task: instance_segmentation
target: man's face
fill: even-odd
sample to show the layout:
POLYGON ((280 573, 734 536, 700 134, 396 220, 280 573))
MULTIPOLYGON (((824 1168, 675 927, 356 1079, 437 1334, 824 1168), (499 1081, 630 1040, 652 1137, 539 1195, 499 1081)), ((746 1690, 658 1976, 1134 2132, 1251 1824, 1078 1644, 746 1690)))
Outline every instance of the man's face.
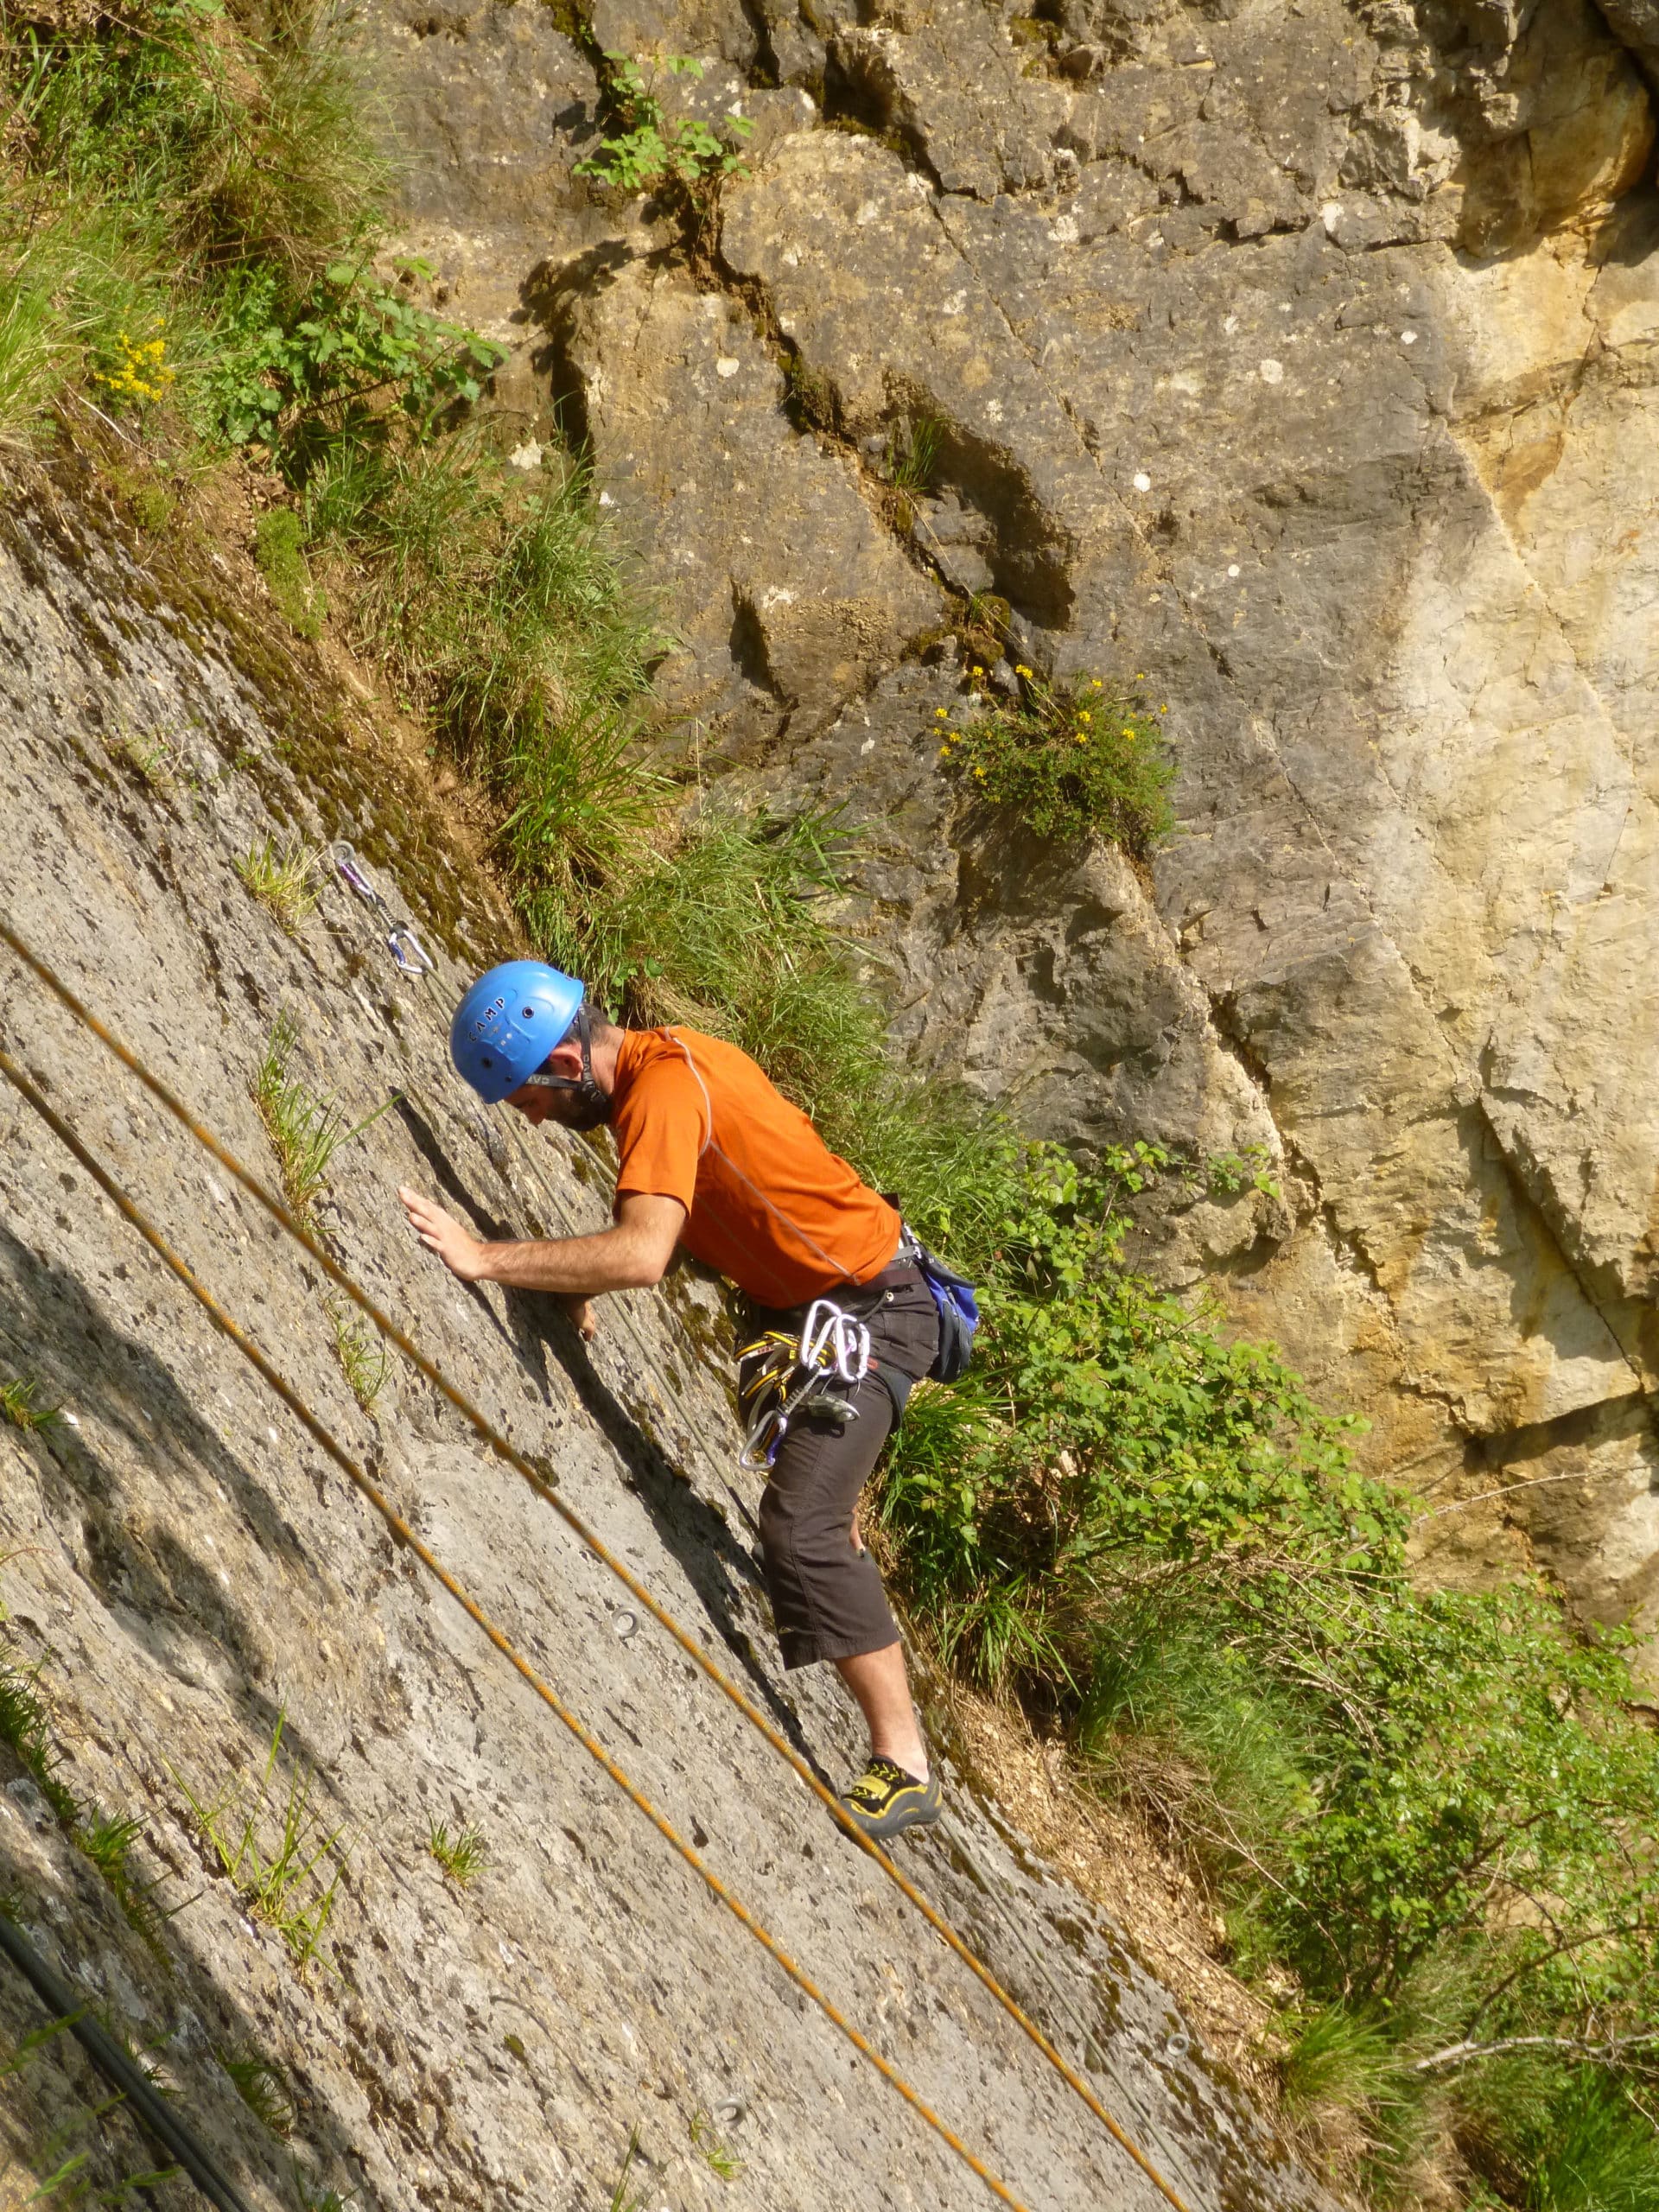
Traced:
POLYGON ((558 1090, 540 1084, 525 1084, 508 1096, 505 1103, 522 1115, 534 1127, 550 1119, 566 1128, 586 1131, 602 1126, 607 1118, 608 1106, 604 1099, 584 1101, 575 1090, 558 1090))

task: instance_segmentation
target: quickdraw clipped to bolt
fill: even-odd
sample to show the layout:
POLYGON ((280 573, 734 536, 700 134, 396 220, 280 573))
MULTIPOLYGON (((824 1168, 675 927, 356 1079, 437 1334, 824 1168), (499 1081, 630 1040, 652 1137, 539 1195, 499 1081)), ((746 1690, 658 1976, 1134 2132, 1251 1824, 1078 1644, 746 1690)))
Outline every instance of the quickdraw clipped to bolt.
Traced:
POLYGON ((842 1429, 859 1414, 851 1395, 870 1369, 870 1336, 867 1325, 823 1298, 810 1306, 798 1339, 775 1331, 741 1351, 740 1360, 762 1355, 741 1390, 746 1402, 759 1407, 739 1456, 739 1465, 750 1471, 764 1471, 772 1465, 792 1420, 799 1414, 830 1421, 842 1429))
POLYGON ((374 911, 378 921, 386 925, 384 941, 402 973, 416 977, 435 972, 435 964, 422 944, 410 921, 397 922, 388 904, 372 881, 349 842, 338 839, 325 849, 325 855, 353 891, 374 911))

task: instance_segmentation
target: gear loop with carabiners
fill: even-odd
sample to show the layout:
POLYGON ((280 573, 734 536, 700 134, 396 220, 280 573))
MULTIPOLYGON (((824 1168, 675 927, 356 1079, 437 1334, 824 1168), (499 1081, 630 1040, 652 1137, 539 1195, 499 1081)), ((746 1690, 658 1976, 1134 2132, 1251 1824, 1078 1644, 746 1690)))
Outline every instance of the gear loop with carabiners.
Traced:
POLYGON ((739 1458, 740 1465, 753 1471, 770 1469, 792 1421, 799 1415, 824 1420, 842 1429, 859 1414, 852 1396, 871 1369, 868 1325, 828 1299, 817 1299, 809 1307, 798 1337, 772 1330, 739 1351, 740 1364, 754 1357, 758 1364, 740 1388, 745 1414, 752 1417, 739 1458))

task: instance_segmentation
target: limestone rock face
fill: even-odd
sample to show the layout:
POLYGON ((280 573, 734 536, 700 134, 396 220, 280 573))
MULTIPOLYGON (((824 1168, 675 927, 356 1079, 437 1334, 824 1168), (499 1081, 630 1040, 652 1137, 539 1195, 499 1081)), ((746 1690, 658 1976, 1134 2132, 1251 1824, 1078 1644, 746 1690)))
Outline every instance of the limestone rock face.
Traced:
POLYGON ((638 541, 649 543, 653 572, 684 580, 674 594, 677 647, 658 679, 664 696, 682 713, 721 729, 729 746, 773 741, 799 724, 803 734, 899 656, 906 639, 942 615, 942 594, 904 557, 863 499, 856 468, 843 454, 798 435, 782 412, 785 379, 737 302, 694 287, 682 273, 633 261, 611 280, 557 300, 566 370, 580 392, 587 434, 607 455, 604 497, 638 541), (675 416, 666 413, 661 381, 667 363, 675 377, 675 416))
MULTIPOLYGON (((912 1053, 1084 1147, 1145 1133, 1205 1153, 1265 1147, 1283 1195, 1174 1200, 1147 1237, 1148 1257, 1177 1283, 1211 1275, 1236 1324, 1281 1341, 1329 1396, 1370 1416, 1370 1453, 1424 1491, 1426 1571, 1466 1580, 1541 1565, 1591 1613, 1658 1626, 1646 1402, 1659 1352, 1659 1121, 1653 990, 1659 871, 1650 740, 1659 211, 1653 180, 1655 18, 1645 0, 1065 1, 1039 21, 976 0, 769 3, 702 33, 712 63, 751 69, 772 136, 722 201, 695 277, 647 258, 652 211, 546 202, 540 263, 564 274, 531 312, 589 425, 594 461, 680 630, 671 693, 697 714, 702 760, 745 793, 834 798, 868 834, 853 893, 901 980, 894 1020, 912 1053), (968 805, 932 757, 932 709, 958 700, 962 672, 935 610, 978 592, 1007 601, 1011 656, 1128 683, 1168 715, 1180 827, 1142 874, 1110 852, 1044 852, 968 805), (893 481, 918 421, 937 448, 925 483, 893 481), (597 280, 591 226, 613 226, 597 280), (710 384, 712 346, 741 367, 710 384)), ((703 15, 660 11, 651 49, 691 51, 703 15)), ((531 271, 504 221, 501 266, 531 271)))
MULTIPOLYGON (((23 1901, 30 1939, 144 2055, 256 2212, 336 2196, 394 2212, 583 2212, 629 2200, 700 2212, 737 2200, 707 2157, 710 2129, 741 2164, 749 2202, 812 2212, 973 2203, 982 2185, 805 1999, 369 1508, 45 1125, 0 1085, 0 1378, 29 1377, 60 1420, 31 1431, 0 1422, 0 1586, 8 1688, 37 1660, 65 1786, 143 1827, 132 1871, 172 1912, 148 1948, 0 1744, 0 1891, 23 1901), (226 2064, 279 2068, 296 2107, 289 2143, 257 2126, 226 2064), (479 1831, 488 1856, 464 1888, 432 1856, 432 1828, 479 1831), (285 1818, 319 1870, 255 1901, 253 1874, 277 1859, 285 1818)), ((849 1707, 827 1669, 785 1678, 755 1565, 756 1477, 741 1473, 715 1292, 697 1279, 611 1299, 591 1349, 550 1300, 460 1285, 411 1240, 395 1193, 411 1182, 488 1235, 582 1233, 608 1219, 610 1177, 578 1141, 484 1113, 448 1065, 448 1013, 474 964, 504 950, 499 905, 410 786, 407 765, 347 742, 321 668, 289 659, 259 609, 218 612, 64 494, 8 512, 0 537, 0 712, 9 779, 5 916, 261 1178, 277 1165, 251 1093, 276 1020, 294 1024, 289 1075, 368 1126, 335 1152, 316 1216, 326 1243, 823 1772, 841 1780, 854 1753, 849 1707), (371 914, 330 871, 291 936, 250 894, 235 866, 262 839, 349 837, 438 958, 434 978, 401 976, 371 914)), ((562 1520, 396 1359, 368 1406, 348 1388, 325 1286, 315 1264, 7 952, 0 956, 0 1033, 91 1149, 543 1679, 828 1996, 1036 2212, 1164 2202, 1002 2010, 562 1520)), ((946 1823, 906 1853, 906 1870, 1090 2075, 1096 2094, 1192 2204, 1316 2212, 1326 2202, 1241 2107, 1112 1929, 949 1770, 946 1823)), ((61 2037, 15 2072, 0 2102, 0 2202, 22 2205, 61 2162, 50 2128, 99 2092, 61 2037)), ((44 2018, 9 1967, 0 1976, 0 2031, 11 2051, 44 2018)))

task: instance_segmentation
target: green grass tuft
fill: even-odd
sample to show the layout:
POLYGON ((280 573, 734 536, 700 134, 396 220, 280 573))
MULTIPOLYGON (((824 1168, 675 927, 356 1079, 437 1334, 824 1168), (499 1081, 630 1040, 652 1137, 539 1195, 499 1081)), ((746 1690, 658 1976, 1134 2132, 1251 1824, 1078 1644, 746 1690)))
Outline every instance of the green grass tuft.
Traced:
POLYGON ((73 1832, 84 1817, 80 1802, 56 1772, 63 1757, 54 1738, 48 1713, 40 1691, 41 1665, 24 1669, 9 1661, 0 1660, 0 1741, 9 1745, 60 1821, 73 1832))
POLYGON ((302 1973, 322 1955, 321 1946, 333 1916, 346 1855, 339 1847, 344 1827, 326 1832, 311 1809, 313 1777, 296 1764, 283 1779, 278 1770, 283 1721, 279 1718, 259 1781, 235 1777, 209 1801, 198 1798, 175 1772, 199 1833, 251 1914, 276 1930, 302 1973))
POLYGON ((248 890, 273 915, 286 934, 292 936, 318 906, 317 854, 302 844, 283 844, 267 835, 232 863, 248 890))
POLYGON ((51 1426, 60 1419, 60 1408, 37 1402, 39 1384, 32 1379, 17 1377, 0 1384, 0 1420, 26 1433, 51 1426))
POLYGON ((649 2191, 631 2191, 628 2187, 629 2177, 639 2158, 639 2129, 636 2125, 631 2130, 621 2167, 609 2198, 606 2212, 643 2212, 649 2191))
POLYGON ((744 2170, 745 2163, 723 2139, 710 2114, 700 2108, 692 2114, 690 2123, 691 2142, 698 2156, 717 2177, 728 2182, 738 2177, 744 2170))
POLYGON ((324 1307, 332 1328, 336 1357, 354 1398, 364 1413, 371 1413, 389 1372, 389 1359, 385 1344, 375 1331, 346 1300, 331 1293, 324 1294, 324 1307))
POLYGON ((259 2124, 279 2140, 291 2136, 299 2116, 283 2071, 272 2062, 251 2053, 231 2054, 219 2052, 218 2063, 259 2124))
POLYGON ((404 695, 421 702, 455 757, 496 795, 503 808, 499 849, 524 896, 571 900, 578 886, 620 862, 662 814, 664 789, 632 751, 643 726, 647 664, 660 644, 653 626, 630 606, 612 544, 578 474, 554 483, 527 484, 464 434, 435 444, 344 442, 308 478, 303 505, 309 543, 345 555, 367 572, 348 620, 354 643, 387 665, 404 695))
POLYGON ((73 1829, 72 1840, 107 1884, 126 1920, 158 1959, 163 1956, 164 1928, 172 1913, 159 1902, 158 1892, 163 1878, 143 1878, 134 1862, 134 1853, 145 1832, 140 1820, 105 1815, 94 1808, 82 1813, 73 1829))
POLYGON ((168 1913, 158 1900, 159 1879, 143 1879, 134 1863, 135 1848, 145 1832, 140 1821, 105 1814, 95 1804, 83 1802, 64 1781, 60 1771, 63 1756, 53 1733, 49 1715, 40 1689, 41 1664, 26 1669, 0 1658, 0 1742, 9 1746, 73 1841, 107 1885, 124 1917, 159 1959, 162 1955, 162 1936, 168 1913))
POLYGON ((427 1848, 433 1858, 458 1887, 465 1888, 489 1860, 490 1851, 480 1829, 468 1826, 452 1837, 446 1824, 434 1821, 429 1829, 427 1848))
POLYGON ((897 493, 923 495, 932 491, 942 457, 945 427, 941 420, 923 411, 901 416, 888 434, 886 457, 888 481, 897 493))
POLYGON ((391 1108, 391 1099, 353 1126, 332 1099, 322 1098, 289 1072, 289 1062, 299 1039, 294 1018, 284 1010, 276 1020, 251 1089, 276 1155, 283 1192, 292 1213, 302 1221, 308 1220, 311 1208, 327 1184, 331 1163, 341 1147, 357 1138, 391 1108))

